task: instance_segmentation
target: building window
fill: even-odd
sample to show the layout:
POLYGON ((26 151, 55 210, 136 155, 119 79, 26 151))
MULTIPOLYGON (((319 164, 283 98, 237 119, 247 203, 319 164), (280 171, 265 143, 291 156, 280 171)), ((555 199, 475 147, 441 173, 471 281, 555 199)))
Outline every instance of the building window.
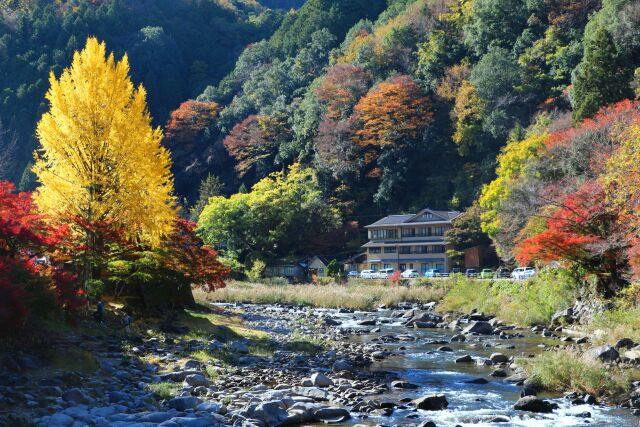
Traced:
POLYGON ((409 269, 413 270, 414 266, 414 264, 412 263, 409 264, 409 269))
POLYGON ((428 253, 428 246, 418 246, 416 247, 416 251, 415 253, 419 254, 423 254, 428 253))
POLYGON ((380 254, 381 252, 381 248, 379 247, 373 247, 369 248, 369 253, 374 254, 380 254))
POLYGON ((294 276, 295 274, 295 267, 284 267, 283 270, 283 275, 286 276, 294 276))
POLYGON ((423 274, 427 272, 429 268, 428 269, 429 265, 430 264, 424 263, 422 263, 421 266, 421 273, 423 273, 423 274))
POLYGON ((434 227, 433 231, 433 235, 436 236, 443 236, 444 234, 444 228, 442 227, 434 227))
POLYGON ((402 231, 402 237, 415 237, 415 228, 403 228, 402 231))
POLYGON ((378 264, 371 264, 371 270, 375 272, 378 271, 378 264))
POLYGON ((395 229, 373 229, 375 230, 370 230, 369 235, 371 239, 378 239, 397 238, 397 230, 395 229))
POLYGON ((406 264, 399 264, 399 270, 404 271, 406 270, 406 264))
POLYGON ((399 253, 402 254, 410 254, 411 252, 411 247, 409 246, 403 246, 399 247, 399 253))
POLYGON ((383 264, 383 268, 385 269, 389 269, 393 267, 392 266, 391 264, 383 264))
POLYGON ((384 249, 384 253, 396 253, 397 249, 396 247, 385 247, 384 249))
POLYGON ((324 268, 320 268, 319 270, 318 268, 318 274, 319 276, 323 276, 324 274, 324 268))
POLYGON ((437 263, 439 264, 435 264, 437 270, 441 271, 439 272, 444 272, 444 264, 443 264, 437 263))
POLYGON ((444 246, 436 245, 431 247, 432 251, 432 253, 443 253, 445 252, 445 248, 444 246))

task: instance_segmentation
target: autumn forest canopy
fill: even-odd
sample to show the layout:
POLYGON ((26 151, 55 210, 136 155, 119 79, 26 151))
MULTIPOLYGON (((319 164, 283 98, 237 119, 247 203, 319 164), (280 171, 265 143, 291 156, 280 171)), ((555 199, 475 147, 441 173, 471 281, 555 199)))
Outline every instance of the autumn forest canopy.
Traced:
POLYGON ((426 206, 465 211, 449 239, 457 249, 484 242, 494 245, 502 263, 523 265, 559 263, 609 297, 640 275, 640 102, 640 3, 629 0, 356 0, 258 1, 2 0, 0 6, 0 300, 24 320, 31 304, 59 304, 71 310, 88 293, 110 292, 148 309, 158 304, 154 296, 169 292, 184 303, 193 283, 214 290, 232 270, 238 275, 258 262, 320 253, 357 254, 361 243, 349 228, 386 214, 418 211, 426 206), (33 255, 49 256, 68 268, 33 264, 33 255))

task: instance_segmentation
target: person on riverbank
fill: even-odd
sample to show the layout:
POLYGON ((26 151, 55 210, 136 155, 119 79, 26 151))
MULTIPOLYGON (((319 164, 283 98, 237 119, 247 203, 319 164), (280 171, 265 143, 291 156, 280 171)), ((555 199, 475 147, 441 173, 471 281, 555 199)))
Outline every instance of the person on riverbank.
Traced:
POLYGON ((104 301, 100 297, 96 303, 96 307, 95 318, 98 323, 102 324, 104 320, 104 301))
POLYGON ((130 332, 130 325, 132 321, 132 319, 130 315, 126 312, 125 312, 123 316, 122 320, 124 327, 126 333, 129 334, 130 332))

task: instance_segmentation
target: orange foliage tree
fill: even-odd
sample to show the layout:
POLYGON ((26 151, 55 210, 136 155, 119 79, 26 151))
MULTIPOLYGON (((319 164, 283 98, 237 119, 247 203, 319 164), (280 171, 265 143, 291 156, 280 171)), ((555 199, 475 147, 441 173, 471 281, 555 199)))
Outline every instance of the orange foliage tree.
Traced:
POLYGON ((220 106, 214 102, 205 102, 189 100, 182 103, 179 108, 172 112, 169 120, 166 126, 167 139, 173 142, 182 143, 190 143, 200 137, 201 133, 211 125, 213 121, 217 118, 220 111, 220 106))

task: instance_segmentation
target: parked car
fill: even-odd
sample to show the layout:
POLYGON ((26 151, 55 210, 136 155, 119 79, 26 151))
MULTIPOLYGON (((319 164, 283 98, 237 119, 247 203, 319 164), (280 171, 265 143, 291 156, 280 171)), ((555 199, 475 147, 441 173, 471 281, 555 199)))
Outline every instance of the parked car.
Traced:
POLYGON ((474 268, 468 268, 467 270, 466 268, 465 275, 467 277, 477 277, 478 273, 476 269, 474 268))
POLYGON ((391 277, 394 273, 394 271, 391 267, 387 269, 382 269, 377 272, 373 277, 379 279, 387 279, 391 277))
POLYGON ((364 270, 360 273, 359 277, 363 279, 372 279, 376 273, 375 271, 371 270, 364 270))
POLYGON ((495 277, 498 278, 507 278, 511 277, 511 272, 506 268, 498 268, 495 273, 495 277))
POLYGON ((427 270, 424 274, 424 277, 432 278, 439 277, 441 274, 440 270, 436 269, 429 269, 431 270, 427 270))
POLYGON ((460 274, 462 272, 461 268, 459 268, 455 267, 451 269, 450 274, 460 274))
POLYGON ((347 275, 347 277, 352 278, 356 278, 360 277, 360 273, 357 271, 349 271, 347 275))
POLYGON ((411 269, 407 269, 401 273, 401 277, 404 278, 415 278, 419 277, 419 273, 415 270, 411 269))
POLYGON ((492 279, 494 276, 494 272, 492 269, 484 268, 480 273, 479 277, 482 279, 492 279))
POLYGON ((523 280, 531 278, 536 272, 536 270, 532 267, 521 267, 514 269, 511 275, 512 278, 518 280, 523 280))

